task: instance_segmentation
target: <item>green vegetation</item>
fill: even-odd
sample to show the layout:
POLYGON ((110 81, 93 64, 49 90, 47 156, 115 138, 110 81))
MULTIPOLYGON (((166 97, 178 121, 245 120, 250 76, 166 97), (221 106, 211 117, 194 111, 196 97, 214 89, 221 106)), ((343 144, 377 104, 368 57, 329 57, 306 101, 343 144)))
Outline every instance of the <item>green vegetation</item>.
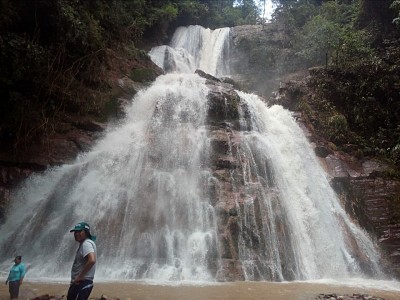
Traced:
POLYGON ((110 79, 117 74, 126 74, 139 81, 150 80, 155 74, 147 65, 134 66, 135 60, 145 61, 141 49, 146 49, 150 43, 161 43, 167 35, 168 30, 180 25, 198 24, 208 27, 233 26, 239 24, 255 24, 258 20, 258 9, 253 0, 235 1, 231 0, 57 0, 0 0, 0 143, 3 150, 7 147, 16 150, 28 145, 32 139, 41 139, 44 135, 53 131, 66 115, 89 115, 98 119, 104 119, 103 113, 107 111, 107 102, 114 98, 111 94, 110 79))
POLYGON ((311 75, 308 84, 311 92, 303 96, 298 107, 313 123, 319 134, 343 150, 350 150, 357 156, 376 156, 400 165, 400 47, 400 34, 399 30, 400 2, 387 0, 378 1, 354 0, 329 1, 324 0, 274 0, 278 7, 274 15, 274 22, 284 29, 289 42, 285 56, 289 58, 283 67, 284 72, 289 70, 289 66, 295 66, 299 69, 307 67, 315 67, 309 70, 311 75))

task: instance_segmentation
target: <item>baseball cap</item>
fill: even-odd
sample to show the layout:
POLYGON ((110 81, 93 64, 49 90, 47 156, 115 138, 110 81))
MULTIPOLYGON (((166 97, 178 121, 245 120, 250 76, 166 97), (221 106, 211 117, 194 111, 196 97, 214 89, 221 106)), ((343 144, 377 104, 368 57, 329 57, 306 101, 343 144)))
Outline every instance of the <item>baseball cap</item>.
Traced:
POLYGON ((91 240, 95 241, 96 240, 96 236, 92 235, 90 232, 90 227, 88 223, 84 222, 80 222, 75 225, 73 229, 70 230, 70 232, 85 230, 91 240))

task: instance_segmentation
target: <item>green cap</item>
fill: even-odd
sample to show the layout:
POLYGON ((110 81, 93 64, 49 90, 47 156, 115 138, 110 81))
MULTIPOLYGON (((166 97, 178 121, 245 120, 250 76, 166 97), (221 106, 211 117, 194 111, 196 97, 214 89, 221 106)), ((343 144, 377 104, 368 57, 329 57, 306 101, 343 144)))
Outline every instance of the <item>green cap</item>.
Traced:
POLYGON ((94 241, 96 240, 96 236, 91 235, 90 231, 90 227, 88 223, 84 222, 80 222, 75 225, 73 229, 70 230, 70 232, 85 230, 85 231, 88 235, 90 239, 94 241))

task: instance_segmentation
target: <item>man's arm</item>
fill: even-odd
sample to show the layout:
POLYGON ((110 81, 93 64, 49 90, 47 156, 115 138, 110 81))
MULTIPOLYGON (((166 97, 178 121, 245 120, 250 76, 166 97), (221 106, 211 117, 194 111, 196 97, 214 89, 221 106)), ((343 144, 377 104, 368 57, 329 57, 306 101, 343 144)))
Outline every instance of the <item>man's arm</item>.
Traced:
POLYGON ((26 273, 26 269, 25 265, 21 265, 20 273, 21 271, 20 285, 22 285, 24 277, 26 273))
POLYGON ((82 270, 78 276, 74 279, 74 283, 78 283, 83 280, 84 280, 84 276, 92 267, 96 262, 96 256, 94 252, 91 252, 87 254, 87 260, 82 270))
POLYGON ((8 284, 9 280, 10 274, 9 274, 5 282, 6 286, 8 284))

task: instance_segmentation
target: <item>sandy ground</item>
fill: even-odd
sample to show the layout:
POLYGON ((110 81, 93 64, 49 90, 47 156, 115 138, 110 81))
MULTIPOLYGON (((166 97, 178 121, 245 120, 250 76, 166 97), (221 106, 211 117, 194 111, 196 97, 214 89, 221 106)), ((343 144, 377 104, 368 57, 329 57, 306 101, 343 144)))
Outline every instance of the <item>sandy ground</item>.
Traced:
MULTIPOLYGON (((240 282, 221 284, 197 286, 189 285, 180 285, 176 286, 166 285, 157 285, 129 282, 124 283, 100 282, 95 282, 95 286, 91 295, 93 299, 102 295, 110 297, 117 297, 123 300, 229 300, 257 300, 261 299, 276 300, 313 300, 321 293, 326 294, 331 293, 352 295, 355 293, 366 294, 383 298, 386 300, 400 300, 400 291, 389 291, 359 288, 306 283, 277 283, 255 282, 240 282)), ((36 296, 45 294, 54 295, 65 295, 68 288, 68 283, 45 283, 31 282, 27 281, 21 286, 20 299, 28 299, 36 296)), ((0 287, 0 300, 9 299, 8 288, 4 283, 0 287)))

